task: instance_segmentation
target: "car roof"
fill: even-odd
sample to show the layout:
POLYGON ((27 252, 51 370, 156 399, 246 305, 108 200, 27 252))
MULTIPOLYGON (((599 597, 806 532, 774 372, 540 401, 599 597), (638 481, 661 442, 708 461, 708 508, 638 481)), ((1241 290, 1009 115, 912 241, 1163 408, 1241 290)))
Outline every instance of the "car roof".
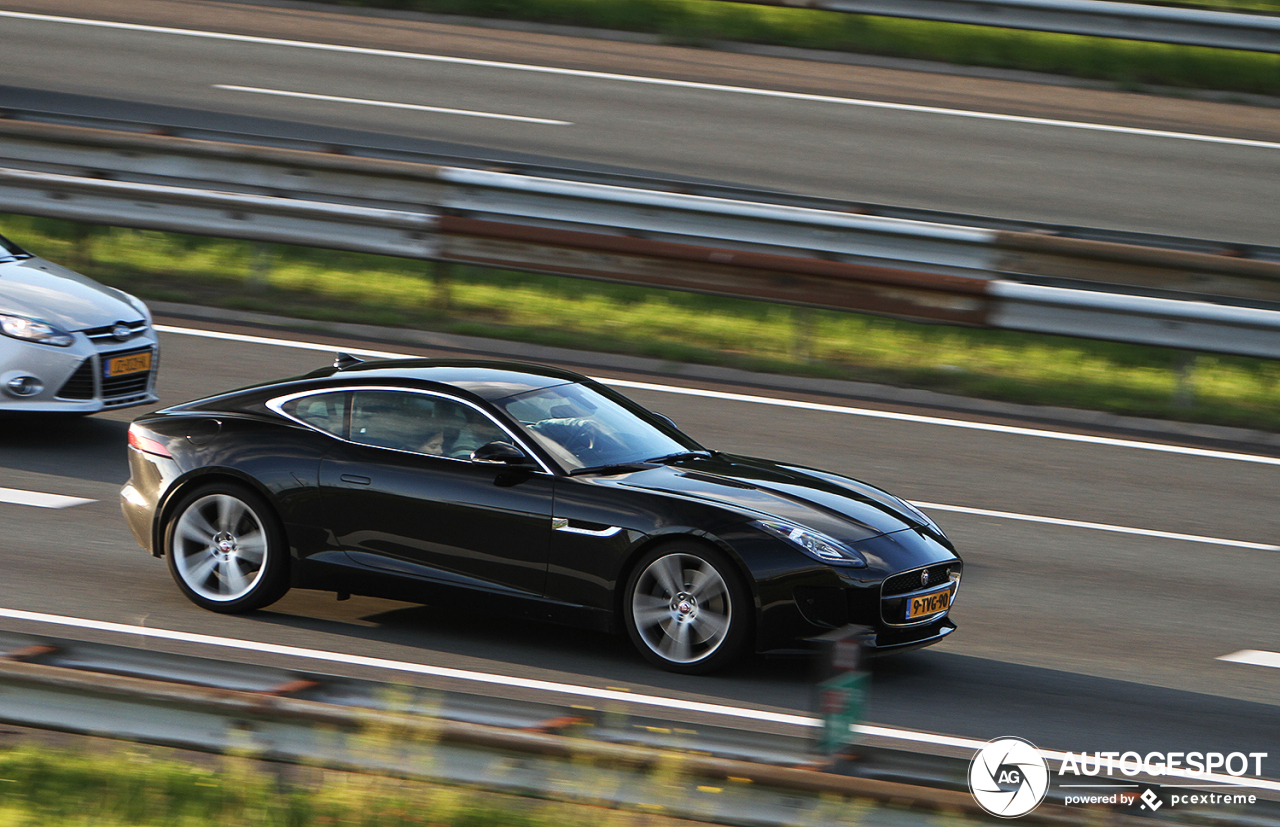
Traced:
POLYGON ((310 374, 308 378, 328 377, 341 380, 344 385, 355 379, 360 383, 389 384, 413 386, 419 383, 445 385, 463 390, 488 401, 492 401, 533 390, 569 383, 588 381, 586 377, 566 370, 528 363, 481 360, 448 360, 412 358, 361 362, 344 367, 327 368, 310 374))

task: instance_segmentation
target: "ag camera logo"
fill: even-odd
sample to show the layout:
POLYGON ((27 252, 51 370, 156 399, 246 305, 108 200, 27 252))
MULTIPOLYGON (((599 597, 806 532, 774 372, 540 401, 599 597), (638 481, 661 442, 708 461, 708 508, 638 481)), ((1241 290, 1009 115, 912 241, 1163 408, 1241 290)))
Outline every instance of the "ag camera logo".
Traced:
POLYGON ((988 742, 975 755, 970 764, 968 778, 971 793, 979 805, 990 814, 1002 818, 1016 818, 1031 812, 1043 801, 1049 788, 1050 776, 1048 764, 1036 747, 1024 739, 1013 737, 1003 737, 988 742))

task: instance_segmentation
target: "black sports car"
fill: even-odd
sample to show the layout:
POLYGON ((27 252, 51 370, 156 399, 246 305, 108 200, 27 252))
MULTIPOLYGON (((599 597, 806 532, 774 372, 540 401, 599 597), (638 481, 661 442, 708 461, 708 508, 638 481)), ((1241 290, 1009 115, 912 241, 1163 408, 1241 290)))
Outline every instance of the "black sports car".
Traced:
POLYGON ((129 429, 131 478, 122 491, 123 511, 138 542, 155 556, 165 556, 178 588, 198 606, 219 612, 243 612, 267 606, 294 586, 428 603, 461 597, 506 602, 503 611, 604 629, 624 628, 642 655, 669 671, 701 673, 720 667, 746 652, 799 649, 804 640, 850 624, 869 626, 872 651, 904 650, 935 643, 956 628, 947 617, 961 579, 962 561, 937 525, 917 509, 878 488, 828 472, 705 449, 661 417, 600 384, 565 370, 515 363, 411 359, 363 362, 341 353, 333 367, 176 406, 138 418, 129 429))

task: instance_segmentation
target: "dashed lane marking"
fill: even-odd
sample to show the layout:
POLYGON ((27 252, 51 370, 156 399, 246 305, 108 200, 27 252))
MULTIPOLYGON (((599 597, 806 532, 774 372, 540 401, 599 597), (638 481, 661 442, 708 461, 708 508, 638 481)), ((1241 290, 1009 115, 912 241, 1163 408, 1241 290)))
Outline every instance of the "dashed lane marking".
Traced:
POLYGON ((54 509, 61 509, 94 502, 96 500, 49 493, 7 488, 0 488, 0 503, 12 504, 54 509))

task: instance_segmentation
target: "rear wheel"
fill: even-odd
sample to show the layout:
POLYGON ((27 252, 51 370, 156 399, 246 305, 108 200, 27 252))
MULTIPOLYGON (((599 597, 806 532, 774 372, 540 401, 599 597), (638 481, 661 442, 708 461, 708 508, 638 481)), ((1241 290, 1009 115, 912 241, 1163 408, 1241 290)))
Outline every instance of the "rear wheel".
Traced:
POLYGON ((749 595, 735 569, 727 558, 716 550, 698 543, 681 541, 663 544, 640 560, 627 582, 623 605, 627 630, 634 644, 648 660, 669 671, 693 674, 703 674, 722 668, 740 657, 746 649, 751 623, 751 603, 749 595))
POLYGON ((282 530, 271 509, 261 497, 242 487, 228 484, 213 484, 199 488, 182 497, 166 526, 165 549, 170 571, 180 590, 196 605, 219 613, 238 613, 251 611, 272 604, 288 591, 287 553, 282 530))

